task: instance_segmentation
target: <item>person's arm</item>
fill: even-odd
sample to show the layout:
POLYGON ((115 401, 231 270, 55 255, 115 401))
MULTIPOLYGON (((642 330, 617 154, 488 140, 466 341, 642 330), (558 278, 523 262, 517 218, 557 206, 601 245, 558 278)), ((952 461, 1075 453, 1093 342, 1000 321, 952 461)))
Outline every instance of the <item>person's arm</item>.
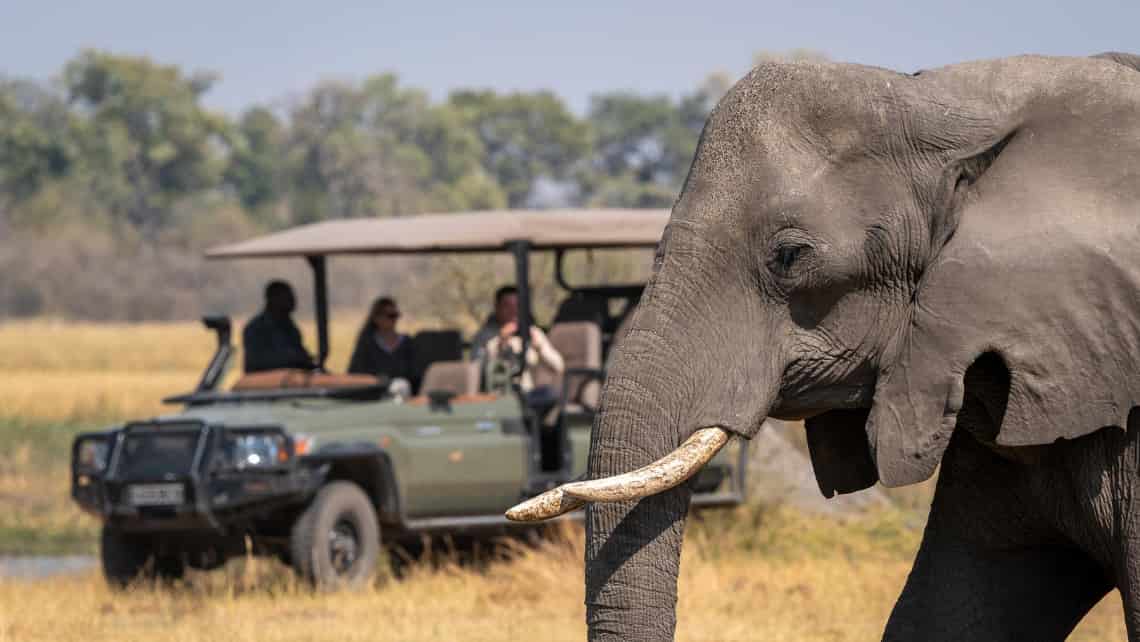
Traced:
POLYGON ((357 339, 350 361, 347 372, 351 374, 364 374, 375 375, 375 364, 370 362, 364 341, 367 340, 366 333, 359 333, 357 339))
MULTIPOLYGON (((274 329, 261 324, 250 323, 243 331, 243 348, 245 355, 245 372, 253 372, 286 368, 309 369, 315 366, 311 357, 300 344, 282 346, 280 340, 274 340, 274 329)), ((297 337, 298 343, 300 338, 298 333, 297 337)))
POLYGON ((475 333, 471 340, 471 361, 482 361, 486 356, 488 342, 498 334, 486 324, 475 333))
POLYGON ((289 320, 289 335, 288 339, 289 343, 282 352, 282 360, 287 363, 283 367, 289 367, 307 369, 317 368, 316 362, 312 355, 305 349, 300 331, 296 324, 289 320))
POLYGON ((565 368, 564 360, 561 354, 553 346, 545 334, 538 328, 532 327, 532 342, 539 356, 541 363, 555 372, 560 374, 564 372, 565 368))
POLYGON ((254 372, 272 369, 276 367, 272 362, 271 356, 272 352, 271 342, 264 331, 254 323, 248 323, 243 330, 242 339, 242 348, 244 355, 244 371, 249 372, 254 372))

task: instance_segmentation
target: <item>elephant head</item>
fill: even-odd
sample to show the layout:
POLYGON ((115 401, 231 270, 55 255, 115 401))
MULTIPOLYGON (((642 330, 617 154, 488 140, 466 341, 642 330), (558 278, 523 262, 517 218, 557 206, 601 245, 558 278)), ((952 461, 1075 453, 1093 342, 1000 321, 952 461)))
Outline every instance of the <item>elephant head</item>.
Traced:
POLYGON ((608 376, 592 434, 588 480, 569 484, 513 509, 514 518, 546 517, 592 501, 587 510, 587 600, 591 639, 671 639, 681 541, 690 493, 684 481, 734 434, 749 439, 767 416, 805 419, 813 465, 823 494, 852 492, 874 484, 903 485, 929 478, 940 459, 967 391, 966 370, 983 358, 1004 368, 1000 431, 987 439, 1002 445, 1046 444, 1124 422, 1140 392, 1140 75, 1113 59, 1020 57, 958 65, 911 75, 847 64, 767 64, 757 67, 727 94, 709 117, 690 170, 658 249, 652 276, 608 376))

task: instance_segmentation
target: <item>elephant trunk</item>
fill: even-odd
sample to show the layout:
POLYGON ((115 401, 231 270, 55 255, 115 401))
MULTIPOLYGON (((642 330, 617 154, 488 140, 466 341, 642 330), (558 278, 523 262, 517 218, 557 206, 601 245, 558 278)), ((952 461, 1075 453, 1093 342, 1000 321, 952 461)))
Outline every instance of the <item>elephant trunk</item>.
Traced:
POLYGON ((698 332, 667 332, 654 323, 666 314, 643 309, 614 363, 593 428, 587 480, 563 487, 573 501, 587 500, 586 529, 586 601, 591 640, 672 640, 674 630, 677 587, 683 530, 691 499, 690 485, 684 483, 724 446, 732 433, 750 435, 750 427, 761 423, 774 396, 774 378, 769 368, 747 369, 744 364, 755 365, 758 360, 739 358, 749 347, 719 342, 698 332), (705 365, 698 365, 691 356, 700 354, 705 365), (745 388, 752 397, 743 405, 745 388))
MULTIPOLYGON (((630 640, 672 640, 674 630, 677 582, 683 529, 691 495, 686 485, 681 484, 663 492, 639 499, 588 504, 586 518, 586 591, 587 617, 591 641, 630 640)), ((666 456, 677 445, 676 428, 631 387, 612 382, 608 386, 606 403, 596 422, 589 463, 589 478, 594 479, 612 478, 638 469, 666 456), (656 433, 660 438, 647 443, 644 435, 656 433), (646 424, 655 425, 656 431, 646 429, 646 424)))
POLYGON ((716 278, 732 266, 728 252, 706 253, 708 241, 684 224, 668 235, 668 255, 649 284, 612 362, 592 430, 587 480, 561 486, 512 509, 507 515, 514 519, 544 519, 586 504, 586 601, 591 640, 672 640, 682 535, 692 493, 686 482, 735 434, 750 437, 758 429, 776 396, 783 359, 773 340, 779 326, 768 321, 743 281, 716 278), (712 262, 693 262, 697 255, 714 257, 712 262))

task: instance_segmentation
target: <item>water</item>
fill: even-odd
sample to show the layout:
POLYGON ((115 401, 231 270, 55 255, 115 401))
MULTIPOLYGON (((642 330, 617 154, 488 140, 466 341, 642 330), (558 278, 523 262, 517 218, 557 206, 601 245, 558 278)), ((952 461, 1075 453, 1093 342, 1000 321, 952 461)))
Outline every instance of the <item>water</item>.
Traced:
POLYGON ((0 556, 0 578, 44 578, 59 575, 79 573, 97 568, 99 562, 95 557, 87 556, 0 556))

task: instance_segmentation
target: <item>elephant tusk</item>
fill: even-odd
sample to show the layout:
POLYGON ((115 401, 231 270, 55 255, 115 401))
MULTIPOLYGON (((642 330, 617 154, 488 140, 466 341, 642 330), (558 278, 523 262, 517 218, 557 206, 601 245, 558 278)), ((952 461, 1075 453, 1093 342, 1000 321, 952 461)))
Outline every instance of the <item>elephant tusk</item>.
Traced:
POLYGON ((563 485, 532 498, 513 507, 506 512, 506 517, 511 520, 524 522, 546 520, 580 508, 587 503, 583 500, 567 496, 563 491, 566 485, 563 485))
POLYGON ((698 430, 671 453, 653 463, 631 472, 599 479, 568 483, 533 498, 510 509, 505 516, 516 521, 536 521, 550 518, 575 509, 587 502, 613 502, 639 499, 666 491, 684 482, 698 471, 728 442, 730 434, 722 428, 712 427, 698 430))

